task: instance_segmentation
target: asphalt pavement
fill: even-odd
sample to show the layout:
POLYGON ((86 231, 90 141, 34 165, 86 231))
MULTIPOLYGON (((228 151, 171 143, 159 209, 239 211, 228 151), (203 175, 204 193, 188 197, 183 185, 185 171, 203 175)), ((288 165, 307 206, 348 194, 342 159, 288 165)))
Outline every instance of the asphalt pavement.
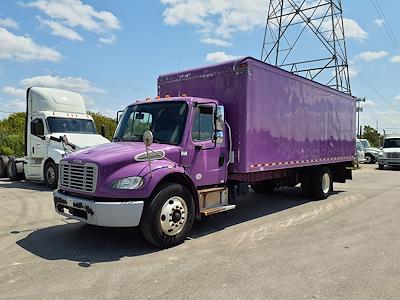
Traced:
POLYGON ((146 243, 137 228, 129 229, 100 228, 81 224, 57 215, 54 211, 51 191, 38 184, 0 180, 0 299, 70 299, 83 298, 109 299, 113 298, 134 299, 152 298, 175 299, 400 299, 400 169, 389 168, 382 171, 371 165, 362 165, 361 169, 354 172, 354 180, 344 184, 335 184, 335 192, 327 200, 315 201, 303 197, 299 187, 282 189, 271 195, 251 194, 240 199, 237 209, 221 215, 213 216, 196 223, 190 238, 175 248, 160 250, 146 243))

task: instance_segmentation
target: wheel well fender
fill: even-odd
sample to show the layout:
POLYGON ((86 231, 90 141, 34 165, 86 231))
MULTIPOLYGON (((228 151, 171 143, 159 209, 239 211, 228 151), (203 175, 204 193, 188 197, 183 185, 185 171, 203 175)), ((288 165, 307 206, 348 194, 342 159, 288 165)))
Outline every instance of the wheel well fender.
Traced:
POLYGON ((173 172, 175 173, 170 173, 163 177, 157 184, 154 190, 156 192, 158 192, 160 188, 164 185, 168 183, 175 183, 180 184, 186 187, 191 193, 193 197, 195 205, 196 211, 197 212, 199 212, 199 201, 198 192, 196 187, 190 178, 187 174, 183 173, 173 172))

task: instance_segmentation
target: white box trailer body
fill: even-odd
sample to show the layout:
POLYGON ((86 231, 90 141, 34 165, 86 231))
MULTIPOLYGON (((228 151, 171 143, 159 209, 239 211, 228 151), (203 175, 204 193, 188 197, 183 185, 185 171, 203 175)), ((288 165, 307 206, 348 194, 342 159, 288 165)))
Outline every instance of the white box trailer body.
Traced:
POLYGON ((56 188, 58 180, 58 164, 62 157, 71 152, 88 147, 109 142, 106 138, 96 133, 94 121, 92 117, 87 114, 85 103, 82 95, 74 92, 59 89, 39 87, 32 87, 27 90, 26 102, 27 101, 25 136, 25 157, 10 161, 8 168, 8 176, 12 179, 17 179, 22 171, 27 180, 44 182, 48 186, 56 188))

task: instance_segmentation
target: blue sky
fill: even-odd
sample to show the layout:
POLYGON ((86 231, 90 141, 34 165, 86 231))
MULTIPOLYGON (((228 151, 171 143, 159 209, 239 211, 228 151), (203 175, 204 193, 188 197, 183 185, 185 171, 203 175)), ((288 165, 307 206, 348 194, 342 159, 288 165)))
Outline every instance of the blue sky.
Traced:
MULTIPOLYGON (((116 0, 110 1, 76 0, 23 0, 19 1, 1 0, 0 8, 0 111, 10 112, 24 110, 24 90, 31 85, 53 86, 78 91, 85 96, 89 109, 113 116, 119 110, 138 99, 156 96, 156 79, 159 74, 190 68, 240 56, 260 57, 268 1, 262 0, 241 1, 237 0, 162 0, 132 1, 116 0)), ((398 1, 388 0, 378 0, 386 20, 379 16, 373 6, 373 0, 343 0, 349 61, 351 65, 351 81, 353 95, 368 98, 361 116, 361 123, 375 126, 379 120, 379 128, 400 132, 400 87, 398 74, 400 70, 400 54, 386 32, 385 25, 392 30, 396 39, 400 40, 400 20, 397 15, 400 8, 398 1)), ((1 112, 0 119, 8 115, 1 112)))

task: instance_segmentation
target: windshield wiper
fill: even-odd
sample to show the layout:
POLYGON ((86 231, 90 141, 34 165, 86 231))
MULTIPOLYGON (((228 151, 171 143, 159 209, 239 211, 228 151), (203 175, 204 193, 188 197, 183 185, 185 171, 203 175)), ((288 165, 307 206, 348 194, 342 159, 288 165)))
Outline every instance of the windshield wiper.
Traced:
POLYGON ((121 138, 117 137, 113 137, 112 140, 113 143, 114 141, 117 142, 121 142, 125 141, 121 138))

